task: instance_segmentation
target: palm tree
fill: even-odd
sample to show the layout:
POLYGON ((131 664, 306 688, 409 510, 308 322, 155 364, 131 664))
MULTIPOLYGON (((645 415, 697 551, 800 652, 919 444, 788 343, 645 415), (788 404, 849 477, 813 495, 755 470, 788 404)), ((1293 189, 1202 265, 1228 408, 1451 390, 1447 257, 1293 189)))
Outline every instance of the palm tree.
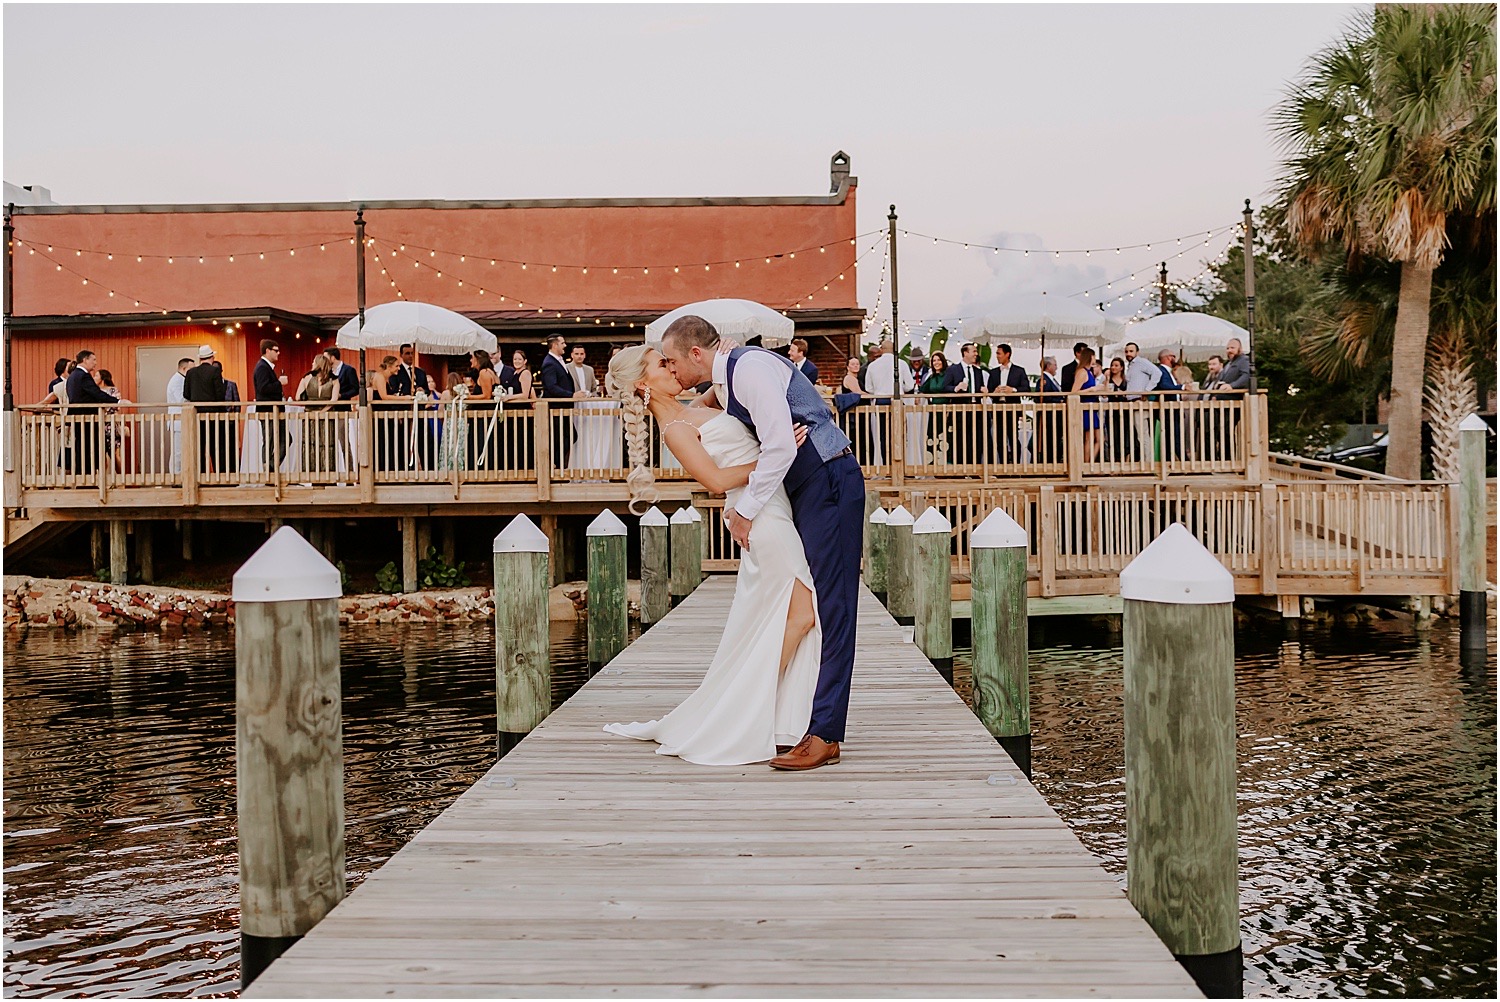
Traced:
POLYGON ((1286 151, 1279 201, 1289 231, 1306 253, 1315 254, 1329 242, 1342 244, 1353 271, 1365 255, 1399 264, 1399 290, 1392 351, 1389 475, 1420 479, 1422 402, 1434 271, 1444 258, 1449 216, 1482 217, 1495 211, 1495 6, 1456 5, 1380 6, 1353 19, 1346 37, 1315 55, 1303 77, 1273 113, 1273 129, 1286 151))

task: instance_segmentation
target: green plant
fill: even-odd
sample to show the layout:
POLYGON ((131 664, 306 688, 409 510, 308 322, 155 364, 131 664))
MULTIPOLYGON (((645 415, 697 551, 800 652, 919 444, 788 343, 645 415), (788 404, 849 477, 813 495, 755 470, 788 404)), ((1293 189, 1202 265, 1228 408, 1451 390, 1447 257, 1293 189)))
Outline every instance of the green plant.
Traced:
POLYGON ((394 562, 390 562, 376 572, 375 585, 377 591, 386 594, 399 594, 402 590, 401 575, 394 562))
POLYGON ((341 593, 346 595, 350 593, 350 577, 347 571, 344 561, 340 560, 335 565, 340 574, 341 588, 341 593))
POLYGON ((94 579, 99 582, 103 582, 108 583, 111 579, 111 575, 108 567, 102 567, 95 570, 94 579))
POLYGON ((470 583, 465 571, 465 563, 461 561, 454 565, 445 560, 435 547, 429 547, 425 558, 418 562, 418 577, 422 587, 452 588, 465 586, 470 583))

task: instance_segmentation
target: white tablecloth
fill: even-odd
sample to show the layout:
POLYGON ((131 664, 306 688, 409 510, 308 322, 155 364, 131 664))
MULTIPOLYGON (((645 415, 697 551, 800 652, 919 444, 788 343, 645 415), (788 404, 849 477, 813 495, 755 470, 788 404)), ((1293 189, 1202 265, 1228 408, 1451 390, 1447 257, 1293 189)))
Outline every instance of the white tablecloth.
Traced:
POLYGON ((572 421, 575 437, 569 467, 577 469, 613 469, 621 467, 623 462, 623 431, 618 401, 595 400, 575 403, 572 421))

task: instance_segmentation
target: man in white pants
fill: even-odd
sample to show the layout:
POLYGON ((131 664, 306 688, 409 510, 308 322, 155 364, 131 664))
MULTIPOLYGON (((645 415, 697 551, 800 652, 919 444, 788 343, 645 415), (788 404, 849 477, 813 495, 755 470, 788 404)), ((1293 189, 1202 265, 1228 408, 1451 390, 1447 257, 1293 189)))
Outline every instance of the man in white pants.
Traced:
MULTIPOLYGON (((1140 355, 1138 345, 1132 342, 1125 344, 1127 400, 1143 400, 1142 394, 1157 387, 1161 379, 1161 369, 1140 355)), ((1134 411, 1132 418, 1139 461, 1147 463, 1154 461, 1154 420, 1148 408, 1134 411)))
MULTIPOLYGON (((185 374, 195 363, 192 358, 181 358, 177 364, 177 371, 169 378, 166 388, 166 402, 170 405, 179 405, 186 402, 184 391, 185 381, 185 374)), ((174 474, 181 473, 181 418, 182 408, 178 406, 168 406, 168 414, 173 416, 171 423, 171 453, 169 463, 169 471, 174 474)))

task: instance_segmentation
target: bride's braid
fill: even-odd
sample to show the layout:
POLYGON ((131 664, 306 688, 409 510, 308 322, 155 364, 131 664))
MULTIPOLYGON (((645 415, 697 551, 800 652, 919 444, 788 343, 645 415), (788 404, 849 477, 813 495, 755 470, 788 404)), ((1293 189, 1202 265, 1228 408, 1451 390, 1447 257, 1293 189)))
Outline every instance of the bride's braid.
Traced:
POLYGON ((630 494, 629 509, 636 514, 642 514, 638 509, 654 503, 658 498, 650 454, 650 432, 646 417, 646 400, 634 389, 645 375, 647 346, 638 344, 623 350, 610 361, 609 371, 614 387, 614 395, 621 405, 629 468, 626 484, 630 494))

